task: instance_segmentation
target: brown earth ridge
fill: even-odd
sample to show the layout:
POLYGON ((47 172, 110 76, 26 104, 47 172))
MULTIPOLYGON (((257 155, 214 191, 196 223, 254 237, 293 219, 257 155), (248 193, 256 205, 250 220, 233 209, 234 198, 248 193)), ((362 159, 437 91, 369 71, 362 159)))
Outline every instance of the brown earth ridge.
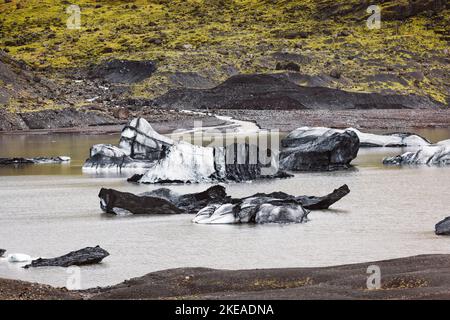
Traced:
POLYGON ((134 278, 114 286, 77 291, 69 291, 44 285, 25 282, 16 280, 0 279, 0 299, 164 299, 269 299, 420 299, 450 299, 450 255, 422 255, 411 257, 330 267, 239 270, 219 270, 204 268, 179 268, 153 272, 141 277, 134 278), (372 274, 367 271, 371 265, 379 266, 381 273, 381 288, 368 290, 367 279, 372 274))

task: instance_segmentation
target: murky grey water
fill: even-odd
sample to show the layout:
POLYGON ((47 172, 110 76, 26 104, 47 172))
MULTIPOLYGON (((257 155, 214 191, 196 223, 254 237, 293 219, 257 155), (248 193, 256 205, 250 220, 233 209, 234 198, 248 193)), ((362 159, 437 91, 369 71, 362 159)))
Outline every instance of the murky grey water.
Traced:
MULTIPOLYGON (((100 245, 112 254, 102 264, 81 268, 81 283, 83 288, 117 283, 128 278, 167 268, 197 266, 231 269, 256 268, 322 266, 369 261, 429 253, 450 253, 450 238, 434 236, 434 223, 450 214, 450 168, 395 168, 383 167, 380 162, 383 156, 401 153, 402 149, 362 149, 355 162, 356 170, 328 173, 301 173, 291 179, 227 185, 228 192, 234 196, 243 196, 258 192, 284 191, 288 193, 322 195, 345 183, 349 185, 352 193, 333 206, 333 210, 311 212, 309 223, 297 225, 193 225, 190 215, 113 217, 102 214, 98 204, 97 192, 104 186, 137 193, 157 188, 153 186, 138 186, 129 184, 121 177, 107 177, 82 175, 81 166, 92 144, 103 142, 117 143, 117 136, 49 135, 41 136, 0 136, 0 156, 70 155, 73 159, 70 165, 39 165, 20 168, 0 168, 0 248, 8 249, 9 253, 20 252, 36 256, 53 257, 85 246, 100 245)), ((65 286, 69 274, 62 268, 24 269, 1 260, 0 265, 0 277, 15 278, 65 286)), ((450 138, 450 130, 434 130, 419 132, 435 141, 450 138)), ((172 186, 178 192, 192 192, 204 190, 207 185, 172 186)))

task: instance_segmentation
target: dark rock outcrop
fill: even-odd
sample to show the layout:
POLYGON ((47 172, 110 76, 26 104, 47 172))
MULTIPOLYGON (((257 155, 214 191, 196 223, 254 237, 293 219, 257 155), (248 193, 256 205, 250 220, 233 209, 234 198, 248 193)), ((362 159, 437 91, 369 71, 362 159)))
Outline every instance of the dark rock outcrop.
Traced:
POLYGON ((4 131, 21 130, 28 129, 28 127, 27 126, 19 115, 8 112, 7 111, 0 108, 0 131, 4 131))
POLYGON ((354 109, 407 109, 439 107, 440 105, 426 97, 422 97, 414 95, 401 95, 397 94, 387 95, 376 93, 366 93, 350 92, 336 89, 321 87, 306 87, 297 85, 285 78, 273 75, 259 74, 237 75, 231 77, 221 84, 211 89, 173 89, 154 100, 154 105, 167 108, 184 109, 272 109, 288 110, 309 109, 329 109, 333 110, 354 109))
POLYGON ((6 252, 6 250, 4 249, 0 249, 0 257, 3 257, 6 252))
MULTIPOLYGON (((389 21, 398 20, 402 21, 408 18, 427 12, 433 14, 437 13, 449 6, 448 1, 442 0, 423 0, 419 1, 381 1, 381 3, 385 3, 382 9, 382 18, 389 21)), ((317 6, 317 11, 316 18, 324 20, 334 17, 344 16, 350 14, 361 17, 361 20, 365 20, 371 14, 366 11, 370 3, 366 1, 358 1, 350 5, 342 5, 342 3, 334 1, 320 1, 317 6)))
POLYGON ((32 68, 22 61, 19 61, 14 59, 3 51, 0 49, 0 105, 7 105, 11 99, 22 102, 28 106, 35 104, 37 100, 49 98, 53 96, 56 86, 52 81, 38 76, 38 75, 32 68))
POLYGON ((194 72, 176 72, 168 76, 172 84, 177 87, 192 88, 200 89, 211 88, 215 86, 215 82, 210 79, 199 74, 194 72))
POLYGON ((446 218, 442 220, 435 225, 435 234, 438 235, 450 235, 450 217, 446 217, 446 218))
POLYGON ((319 130, 317 134, 313 133, 305 135, 303 130, 295 130, 283 139, 281 143, 283 147, 280 154, 280 167, 285 170, 302 171, 328 171, 350 168, 350 163, 357 155, 360 143, 358 136, 355 132, 348 130, 341 133, 331 130, 323 132, 319 130))
POLYGON ((72 265, 80 266, 100 263, 100 262, 110 254, 99 246, 95 247, 87 247, 80 250, 74 251, 62 256, 54 258, 46 259, 40 258, 32 261, 31 264, 24 266, 24 268, 37 267, 47 267, 51 266, 64 267, 74 266, 72 265))
POLYGON ((450 8, 448 1, 444 0, 422 0, 420 1, 407 1, 403 2, 399 1, 393 1, 393 3, 385 8, 384 7, 382 13, 383 19, 390 20, 404 20, 408 18, 413 17, 426 12, 433 14, 440 12, 446 8, 450 8))
POLYGON ((114 59, 95 66, 89 71, 89 76, 92 78, 100 78, 112 83, 122 83, 129 84, 139 82, 151 76, 156 70, 156 64, 152 61, 144 61, 122 60, 114 59))
POLYGON ((34 164, 44 164, 63 163, 68 162, 72 159, 71 158, 66 156, 60 156, 56 157, 48 157, 50 158, 45 157, 25 158, 0 158, 0 165, 13 165, 34 164))
POLYGON ((74 109, 75 108, 64 108, 66 109, 54 110, 46 110, 34 112, 20 113, 20 116, 23 120, 29 129, 46 129, 59 128, 82 127, 104 125, 118 124, 120 122, 112 117, 93 111, 86 112, 74 109))

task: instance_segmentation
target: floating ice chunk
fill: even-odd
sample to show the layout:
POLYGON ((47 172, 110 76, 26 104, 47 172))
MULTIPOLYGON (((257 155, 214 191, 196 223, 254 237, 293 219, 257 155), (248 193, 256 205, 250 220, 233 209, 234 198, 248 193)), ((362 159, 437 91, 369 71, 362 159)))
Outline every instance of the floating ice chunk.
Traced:
POLYGON ((206 207, 198 212, 196 216, 193 220, 194 223, 203 224, 229 224, 240 223, 239 219, 237 219, 233 212, 234 206, 233 204, 223 204, 221 205, 211 205, 206 207))
POLYGON ((214 149, 209 147, 203 147, 194 145, 184 142, 180 142, 170 148, 166 157, 158 161, 155 166, 149 169, 140 180, 141 183, 154 183, 167 181, 168 182, 174 181, 179 182, 193 182, 210 181, 209 177, 216 172, 214 164, 214 149))
POLYGON ((431 144, 428 140, 416 134, 406 133, 378 134, 366 133, 354 128, 349 128, 342 130, 323 127, 308 127, 306 126, 295 129, 283 140, 287 142, 301 139, 305 144, 319 136, 328 137, 335 133, 342 133, 348 130, 355 132, 360 140, 360 147, 405 147, 409 146, 416 147, 425 146, 431 144))
POLYGON ((13 263, 27 262, 32 260, 31 256, 24 254, 19 253, 15 253, 13 254, 9 254, 7 257, 7 261, 13 263))
POLYGON ((92 147, 90 153, 90 157, 83 166, 83 171, 111 171, 109 170, 123 171, 128 170, 134 173, 143 173, 144 169, 152 167, 157 160, 164 158, 167 151, 174 143, 171 139, 157 133, 145 119, 141 118, 135 118, 123 129, 118 147, 108 144, 99 144, 92 147))
POLYGON ((450 165, 450 140, 445 140, 433 145, 425 146, 415 152, 407 152, 403 154, 392 157, 388 157, 383 160, 383 163, 389 165, 420 165, 441 166, 450 165))
POLYGON ((142 118, 135 118, 123 129, 118 147, 123 150, 125 153, 133 158, 148 158, 148 155, 160 151, 163 146, 170 146, 174 144, 173 140, 156 132, 146 120, 142 118))
POLYGON ((348 128, 347 130, 354 131, 358 136, 360 140, 360 146, 363 147, 417 147, 429 145, 431 143, 423 137, 413 134, 409 133, 395 133, 383 135, 367 133, 364 133, 354 128, 348 128))
POLYGON ((300 223, 306 221, 308 212, 300 205, 296 204, 287 204, 282 206, 270 204, 261 204, 256 212, 255 221, 257 223, 300 223))
POLYGON ((199 211, 193 221, 194 223, 203 224, 224 224, 247 223, 298 223, 307 222, 307 216, 309 212, 299 202, 265 197, 254 197, 243 199, 241 203, 214 204, 210 205, 199 211))
POLYGON ((126 152, 123 150, 117 147, 110 144, 97 144, 93 146, 92 146, 90 150, 90 156, 92 157, 98 154, 100 154, 107 157, 116 157, 118 158, 127 156, 126 152))

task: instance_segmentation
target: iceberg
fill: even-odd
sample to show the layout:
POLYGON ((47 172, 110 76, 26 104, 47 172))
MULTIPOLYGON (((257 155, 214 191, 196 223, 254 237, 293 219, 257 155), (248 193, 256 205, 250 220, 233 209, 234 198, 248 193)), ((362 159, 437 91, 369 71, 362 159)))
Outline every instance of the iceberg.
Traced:
POLYGON ((419 147, 432 144, 426 139, 416 134, 410 133, 399 133, 379 134, 365 133, 355 128, 337 129, 322 127, 309 127, 305 126, 296 129, 289 134, 284 140, 288 141, 293 140, 307 142, 320 136, 327 137, 335 133, 343 133, 346 131, 351 131, 355 132, 359 139, 360 143, 360 147, 419 147))
POLYGON ((90 150, 90 156, 83 165, 83 171, 131 171, 134 175, 128 181, 142 183, 193 183, 213 181, 244 181, 263 178, 285 178, 291 176, 277 169, 277 162, 273 161, 266 165, 262 163, 258 147, 245 143, 239 144, 235 143, 225 147, 206 147, 195 145, 182 141, 178 142, 157 133, 144 118, 135 118, 122 131, 119 146, 104 144, 94 145, 90 150))
POLYGON ((388 157, 383 160, 383 164, 388 165, 418 165, 439 166, 443 166, 450 165, 450 139, 448 139, 437 143, 433 145, 425 146, 414 152, 407 152, 403 154, 392 157, 388 157))

